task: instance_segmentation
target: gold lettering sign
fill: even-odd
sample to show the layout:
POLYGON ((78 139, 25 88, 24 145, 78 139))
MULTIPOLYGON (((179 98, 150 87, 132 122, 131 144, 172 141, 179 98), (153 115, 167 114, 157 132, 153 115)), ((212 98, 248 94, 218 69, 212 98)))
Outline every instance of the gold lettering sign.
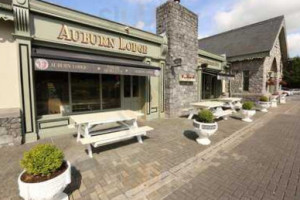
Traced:
POLYGON ((57 37, 59 40, 63 40, 78 43, 89 45, 96 46, 113 49, 117 49, 121 51, 125 51, 142 54, 147 54, 148 50, 148 49, 147 45, 140 44, 135 42, 131 42, 121 37, 117 38, 114 38, 98 34, 92 33, 85 31, 77 30, 69 28, 68 26, 63 24, 58 37, 57 37))

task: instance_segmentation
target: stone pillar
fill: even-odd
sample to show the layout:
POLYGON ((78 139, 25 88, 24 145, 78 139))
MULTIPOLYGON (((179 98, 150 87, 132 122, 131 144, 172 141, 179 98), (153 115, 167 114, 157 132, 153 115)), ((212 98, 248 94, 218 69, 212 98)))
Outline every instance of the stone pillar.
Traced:
POLYGON ((190 107, 189 103, 197 101, 198 92, 197 88, 199 83, 195 82, 183 82, 178 80, 181 74, 191 74, 196 76, 196 80, 198 81, 197 75, 198 61, 198 16, 177 2, 173 1, 169 1, 157 8, 156 16, 157 26, 157 33, 161 34, 165 33, 168 39, 168 51, 166 60, 165 75, 165 111, 166 117, 177 117, 181 115, 183 109, 190 107))

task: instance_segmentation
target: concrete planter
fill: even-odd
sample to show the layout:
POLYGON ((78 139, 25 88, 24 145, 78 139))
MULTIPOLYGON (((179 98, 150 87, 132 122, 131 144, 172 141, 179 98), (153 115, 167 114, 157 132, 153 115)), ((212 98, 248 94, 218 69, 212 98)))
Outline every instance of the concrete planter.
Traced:
POLYGON ((196 141, 200 144, 204 145, 208 145, 212 142, 209 139, 209 137, 215 133, 218 129, 218 125, 215 121, 215 123, 205 123, 199 122, 195 120, 194 119, 193 124, 194 128, 196 129, 199 136, 196 141))
POLYGON ((280 96, 279 102, 281 103, 279 104, 286 104, 286 95, 282 95, 284 96, 280 96))
POLYGON ((277 103, 277 99, 273 99, 269 102, 271 102, 271 107, 274 108, 278 107, 277 103))
POLYGON ((43 182, 37 183, 26 183, 20 180, 22 175, 25 171, 24 171, 19 175, 18 182, 19 190, 19 194, 23 199, 28 200, 50 200, 54 199, 57 200, 67 200, 69 197, 65 194, 63 192, 67 185, 71 183, 71 164, 67 161, 68 167, 65 172, 54 178, 43 182))
POLYGON ((242 118, 243 121, 247 122, 251 122, 254 120, 250 119, 256 114, 256 111, 254 110, 241 110, 242 118))
POLYGON ((258 104, 261 112, 268 112, 268 110, 267 110, 270 106, 270 102, 267 102, 259 101, 258 104))

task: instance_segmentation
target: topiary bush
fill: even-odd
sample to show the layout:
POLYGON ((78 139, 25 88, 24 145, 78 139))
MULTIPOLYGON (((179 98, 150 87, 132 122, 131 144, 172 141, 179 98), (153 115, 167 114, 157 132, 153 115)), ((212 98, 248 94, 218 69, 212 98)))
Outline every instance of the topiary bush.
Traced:
POLYGON ((41 144, 34 147, 30 150, 27 152, 25 152, 23 158, 20 163, 22 168, 29 174, 34 175, 38 175, 47 176, 54 172, 61 167, 64 159, 64 155, 62 151, 55 146, 50 144, 41 144))
POLYGON ((242 108, 245 110, 252 110, 253 106, 254 108, 254 103, 250 101, 246 101, 248 102, 244 102, 242 108))
POLYGON ((259 100, 259 101, 264 102, 268 102, 269 100, 269 98, 265 96, 261 96, 259 100))
POLYGON ((213 113, 209 110, 203 110, 199 112, 197 118, 197 119, 199 122, 208 123, 212 123, 214 122, 214 118, 213 113))

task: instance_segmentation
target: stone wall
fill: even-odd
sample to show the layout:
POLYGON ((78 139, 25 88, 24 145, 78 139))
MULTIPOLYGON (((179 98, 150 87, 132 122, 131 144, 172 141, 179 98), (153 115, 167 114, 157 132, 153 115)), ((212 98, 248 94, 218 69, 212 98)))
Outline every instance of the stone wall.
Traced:
POLYGON ((0 109, 0 147, 3 146, 8 145, 21 144, 22 134, 21 122, 20 113, 19 109, 0 109))
POLYGON ((197 72, 196 72, 198 65, 197 59, 198 59, 198 16, 181 5, 172 1, 169 1, 157 8, 156 18, 157 22, 157 33, 159 34, 166 33, 168 40, 168 53, 166 61, 165 77, 165 112, 167 117, 176 117, 182 114, 182 109, 189 107, 191 102, 197 101, 197 82, 180 82, 179 79, 180 74, 193 74, 197 76, 197 72), (173 62, 177 59, 181 59, 181 64, 179 65, 173 62))
MULTIPOLYGON (((248 60, 233 62, 232 61, 231 72, 235 74, 235 80, 231 82, 231 92, 232 96, 242 97, 249 100, 257 100, 261 95, 265 95, 269 92, 266 84, 268 77, 268 72, 273 71, 277 72, 277 78, 280 78, 282 75, 282 68, 283 64, 282 61, 282 57, 279 38, 277 38, 273 48, 270 52, 269 56, 259 59, 248 60), (242 74, 244 70, 250 70, 250 79, 249 92, 241 91, 243 84, 243 79, 242 74), (274 63, 275 69, 271 69, 274 63)), ((276 91, 279 87, 279 83, 276 84, 276 91)))
POLYGON ((235 62, 232 63, 231 70, 234 75, 235 73, 235 80, 231 81, 231 91, 233 96, 242 96, 240 97, 247 96, 259 96, 263 93, 264 83, 264 75, 263 77, 264 71, 264 59, 254 59, 252 60, 247 60, 235 62), (250 71, 249 72, 249 91, 243 91, 243 71, 245 71, 246 70, 250 71))
MULTIPOLYGON (((265 69, 264 73, 265 75, 264 80, 266 83, 267 79, 267 73, 270 71, 278 72, 276 77, 277 79, 281 78, 282 74, 282 66, 283 68, 282 56, 281 51, 279 38, 278 38, 275 43, 273 48, 270 53, 270 56, 266 57, 264 63, 265 69), (276 69, 272 69, 272 66, 275 61, 276 69)), ((277 91, 279 87, 279 82, 277 82, 276 86, 275 86, 277 91)), ((267 89, 263 92, 268 92, 267 89)))

